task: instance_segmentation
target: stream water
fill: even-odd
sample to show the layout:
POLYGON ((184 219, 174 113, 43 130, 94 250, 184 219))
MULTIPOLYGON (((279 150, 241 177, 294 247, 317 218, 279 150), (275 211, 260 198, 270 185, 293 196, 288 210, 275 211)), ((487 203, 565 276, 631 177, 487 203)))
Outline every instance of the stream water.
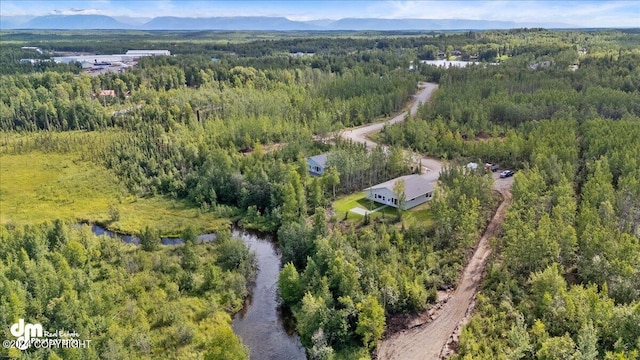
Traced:
POLYGON ((242 311, 235 315, 232 324, 234 331, 250 349, 251 359, 260 360, 265 359, 272 360, 291 360, 306 359, 306 354, 292 326, 284 326, 290 323, 290 315, 283 314, 279 307, 278 296, 278 278, 281 260, 277 245, 269 235, 259 235, 234 228, 233 235, 241 238, 251 251, 255 252, 258 266, 258 273, 254 285, 242 311))
MULTIPOLYGON (((258 270, 256 278, 249 295, 242 310, 234 316, 232 324, 234 331, 250 350, 250 359, 255 360, 291 360, 306 359, 306 353, 293 327, 290 314, 282 313, 278 299, 278 277, 280 269, 281 259, 277 245, 272 236, 250 232, 234 227, 232 233, 234 237, 241 238, 247 247, 256 254, 258 270)), ((97 235, 104 235, 120 239, 129 244, 139 244, 139 238, 135 236, 115 233, 97 225, 92 224, 92 232, 97 235)), ((162 245, 178 245, 183 243, 181 238, 162 238, 162 245)), ((215 234, 203 234, 198 237, 200 242, 215 241, 215 234)))
MULTIPOLYGON (((113 238, 117 238, 121 239, 124 243, 139 245, 140 240, 137 236, 117 233, 106 229, 100 226, 95 224, 91 224, 91 228, 92 232, 96 235, 105 235, 113 238)), ((163 237, 160 242, 164 245, 179 245, 183 243, 182 239, 178 238, 163 237)), ((208 233, 206 234, 202 234, 198 236, 198 242, 208 242, 216 240, 216 234, 212 233, 208 233)))

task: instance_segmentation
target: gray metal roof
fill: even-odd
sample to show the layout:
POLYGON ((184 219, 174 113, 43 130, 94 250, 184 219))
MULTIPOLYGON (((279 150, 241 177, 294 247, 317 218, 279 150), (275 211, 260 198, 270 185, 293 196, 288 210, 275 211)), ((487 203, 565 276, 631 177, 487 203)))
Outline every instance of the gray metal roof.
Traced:
POLYGON ((365 191, 368 190, 387 189, 392 192, 395 184, 398 180, 404 180, 405 184, 405 199, 410 200, 425 194, 433 191, 434 188, 430 181, 416 174, 399 177, 388 181, 365 189, 365 191))
POLYGON ((323 167, 325 167, 326 162, 328 153, 323 153, 325 154, 321 154, 310 157, 308 158, 312 160, 320 166, 323 167))

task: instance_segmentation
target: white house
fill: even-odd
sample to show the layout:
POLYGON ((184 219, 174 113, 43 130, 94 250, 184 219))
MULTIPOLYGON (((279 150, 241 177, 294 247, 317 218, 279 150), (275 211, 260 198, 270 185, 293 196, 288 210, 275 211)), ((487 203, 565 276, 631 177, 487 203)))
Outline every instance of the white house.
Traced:
POLYGON ((366 198, 374 201, 378 203, 387 205, 398 208, 399 204, 399 196, 394 191, 394 187, 397 181, 404 180, 405 189, 404 193, 405 199, 403 210, 407 210, 432 199, 434 188, 430 181, 425 179, 418 174, 402 176, 374 186, 365 189, 366 198))
POLYGON ((325 154, 321 154, 307 158, 309 172, 313 175, 319 175, 317 176, 323 175, 325 170, 326 166, 327 157, 328 153, 323 153, 325 154))

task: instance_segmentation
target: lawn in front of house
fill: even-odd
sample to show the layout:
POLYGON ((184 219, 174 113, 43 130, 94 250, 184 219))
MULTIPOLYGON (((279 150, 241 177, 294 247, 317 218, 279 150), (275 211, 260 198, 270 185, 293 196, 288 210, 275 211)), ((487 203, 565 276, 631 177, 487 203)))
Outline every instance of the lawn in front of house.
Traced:
MULTIPOLYGON (((351 194, 335 200, 332 206, 338 219, 340 220, 361 221, 364 216, 350 211, 353 207, 359 207, 370 211, 379 208, 385 204, 373 202, 365 198, 365 192, 360 192, 351 194)), ((403 221, 408 222, 425 222, 430 226, 433 220, 431 215, 430 204, 428 202, 403 212, 403 221)), ((371 214, 369 218, 373 219, 384 216, 385 218, 394 219, 397 215, 397 208, 388 206, 371 214)))
POLYGON ((343 213, 355 207, 359 207, 363 208, 367 210, 372 210, 376 208, 375 206, 371 207, 371 202, 365 198, 365 192, 359 192, 345 196, 338 199, 333 202, 333 208, 336 213, 343 213))
POLYGON ((430 201, 429 201, 406 211, 403 215, 403 220, 409 223, 414 222, 418 223, 422 223, 428 226, 433 225, 433 214, 432 214, 430 201))

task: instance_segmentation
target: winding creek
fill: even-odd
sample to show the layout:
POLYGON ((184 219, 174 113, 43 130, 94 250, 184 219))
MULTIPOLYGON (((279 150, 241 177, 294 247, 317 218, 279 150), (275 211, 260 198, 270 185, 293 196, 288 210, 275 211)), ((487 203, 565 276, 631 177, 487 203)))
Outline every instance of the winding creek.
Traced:
POLYGON ((278 277, 280 269, 281 259, 277 245, 270 236, 259 235, 234 228, 233 235, 241 238, 251 251, 255 252, 258 268, 258 273, 254 285, 242 311, 235 315, 232 325, 235 333, 239 335, 243 341, 250 349, 252 359, 294 360, 306 358, 305 351, 301 344, 297 335, 293 329, 285 329, 284 322, 285 318, 279 309, 278 296, 278 277))
MULTIPOLYGON (((291 360, 306 359, 306 353, 299 339, 292 326, 286 327, 288 317, 283 314, 279 307, 277 285, 281 259, 277 244, 272 236, 250 232, 234 227, 232 232, 233 236, 241 239, 249 249, 255 253, 258 269, 257 276, 242 310, 234 316, 232 324, 234 331, 250 350, 250 358, 256 360, 291 360)), ((134 244, 139 244, 139 239, 135 236, 115 233, 95 224, 90 227, 94 234, 118 238, 127 243, 134 244)), ((177 245, 182 244, 182 240, 178 238, 162 238, 161 242, 165 245, 177 245)), ((215 241, 215 234, 203 234, 198 237, 200 242, 215 241)))

